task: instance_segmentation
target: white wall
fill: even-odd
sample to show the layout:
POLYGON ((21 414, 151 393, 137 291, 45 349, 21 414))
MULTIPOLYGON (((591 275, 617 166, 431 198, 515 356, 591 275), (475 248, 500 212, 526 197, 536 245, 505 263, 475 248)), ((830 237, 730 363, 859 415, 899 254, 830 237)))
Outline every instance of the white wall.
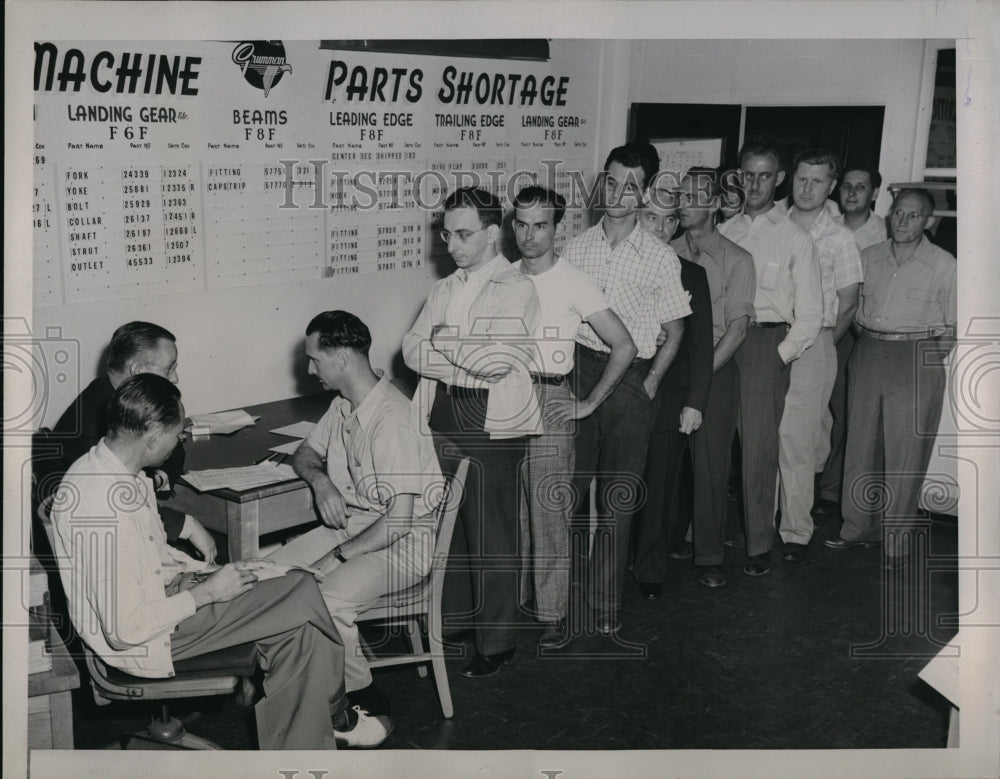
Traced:
MULTIPOLYGON (((140 319, 158 323, 176 334, 179 350, 179 375, 187 412, 196 413, 248 405, 320 391, 319 384, 305 373, 304 331, 312 316, 324 310, 343 307, 357 314, 371 329, 374 341, 371 354, 373 365, 395 375, 391 364, 435 277, 430 267, 424 274, 409 273, 407 285, 389 285, 377 277, 342 279, 334 278, 261 287, 128 299, 94 304, 36 308, 33 331, 42 332, 53 326, 61 328, 63 338, 76 339, 80 353, 79 386, 84 386, 99 374, 101 356, 114 329, 124 322, 140 319)), ((51 426, 73 398, 77 387, 71 376, 70 382, 56 387, 45 410, 44 423, 51 426)))

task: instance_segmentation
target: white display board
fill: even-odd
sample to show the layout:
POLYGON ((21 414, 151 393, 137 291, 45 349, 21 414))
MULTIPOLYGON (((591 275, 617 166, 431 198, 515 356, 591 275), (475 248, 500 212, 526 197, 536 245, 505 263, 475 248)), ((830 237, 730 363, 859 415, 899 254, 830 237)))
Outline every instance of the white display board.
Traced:
MULTIPOLYGON (((34 296, 36 307, 370 274, 404 275, 418 270, 444 248, 436 236, 443 198, 459 185, 481 185, 509 199, 519 187, 535 181, 564 190, 593 186, 596 58, 577 57, 531 62, 323 49, 317 41, 76 42, 35 43, 34 296)), ((560 242, 589 225, 586 208, 570 209, 560 242)))

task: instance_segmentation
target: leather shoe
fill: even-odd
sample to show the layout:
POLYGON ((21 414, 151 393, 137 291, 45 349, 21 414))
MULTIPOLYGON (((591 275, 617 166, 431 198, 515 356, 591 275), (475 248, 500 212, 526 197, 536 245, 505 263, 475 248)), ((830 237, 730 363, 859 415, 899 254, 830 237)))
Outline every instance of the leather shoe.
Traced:
POLYGON ((789 562, 800 562, 806 559, 808 547, 804 544, 790 542, 784 544, 783 559, 789 562))
POLYGON ((905 555, 885 555, 883 562, 883 568, 887 571, 893 572, 902 570, 906 568, 908 564, 908 557, 905 555))
POLYGON ((662 583, 654 582, 640 582, 639 587, 642 594, 646 599, 653 600, 658 599, 662 593, 662 583))
POLYGON ((476 654, 465 667, 462 672, 462 675, 470 678, 481 678, 495 675, 506 662, 510 661, 516 651, 512 648, 503 652, 492 655, 488 655, 476 654))
POLYGON ((565 621, 561 619, 554 622, 547 623, 544 631, 538 642, 540 648, 552 648, 559 647, 565 644, 568 640, 565 621))
POLYGON ((853 541, 849 541, 838 537, 824 540, 824 545, 828 548, 841 551, 857 547, 867 548, 878 544, 880 542, 872 542, 859 540, 853 541))
POLYGON ((727 578, 724 569, 721 565, 711 565, 704 568, 699 579, 700 583, 708 587, 713 588, 724 586, 727 582, 727 578))
POLYGON ((594 622, 596 630, 600 633, 606 635, 611 635, 617 632, 621 628, 621 623, 616 613, 596 613, 594 622))
POLYGON ((753 556, 748 558, 748 562, 743 569, 746 576, 757 577, 765 575, 770 572, 769 554, 765 554, 753 556))
POLYGON ((668 555, 671 559, 682 560, 692 559, 694 555, 692 543, 686 541, 681 544, 669 552, 668 555))

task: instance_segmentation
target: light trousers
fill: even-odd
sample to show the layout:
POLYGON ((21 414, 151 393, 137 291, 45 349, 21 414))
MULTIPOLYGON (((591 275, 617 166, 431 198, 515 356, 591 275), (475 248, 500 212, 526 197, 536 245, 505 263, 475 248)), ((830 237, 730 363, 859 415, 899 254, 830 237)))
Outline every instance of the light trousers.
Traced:
POLYGON ((829 451, 829 445, 823 443, 822 422, 836 378, 836 352, 832 339, 832 328, 822 328, 815 342, 791 366, 789 387, 785 397, 784 409, 779 427, 779 441, 778 458, 780 482, 779 500, 781 518, 779 534, 785 543, 808 544, 813 534, 814 526, 811 512, 814 501, 815 473, 821 469, 829 451))

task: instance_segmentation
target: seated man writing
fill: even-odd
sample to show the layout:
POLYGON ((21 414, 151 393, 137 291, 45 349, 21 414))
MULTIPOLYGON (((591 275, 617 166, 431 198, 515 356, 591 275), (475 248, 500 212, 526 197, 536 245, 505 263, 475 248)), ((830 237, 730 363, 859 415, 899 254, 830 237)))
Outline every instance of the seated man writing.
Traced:
POLYGON ((434 513, 443 480, 430 435, 423 433, 410 401, 386 379, 374 374, 368 358, 372 338, 367 326, 355 315, 342 311, 327 311, 316 316, 307 326, 306 351, 310 374, 317 376, 324 388, 339 391, 329 409, 293 457, 293 468, 311 487, 323 526, 309 531, 270 555, 273 560, 311 565, 326 575, 319 587, 345 647, 344 669, 346 686, 351 702, 367 712, 385 712, 388 703, 372 684, 372 676, 359 644, 356 617, 384 594, 404 589, 423 579, 431 568, 435 540, 434 513))
POLYGON ((174 448, 181 435, 184 413, 178 389, 166 378, 143 373, 123 381, 110 396, 106 410, 107 435, 70 467, 56 494, 51 512, 55 550, 73 624, 85 644, 106 664, 138 677, 161 678, 174 675, 174 662, 255 641, 260 667, 265 670, 264 697, 256 705, 258 739, 261 749, 334 749, 337 742, 347 746, 373 746, 386 737, 385 723, 356 711, 348 711, 343 682, 343 649, 313 578, 299 571, 257 583, 255 571, 270 564, 263 562, 229 564, 210 573, 206 564, 168 546, 157 513, 153 483, 143 471, 160 466, 174 448))
MULTIPOLYGON (((53 463, 53 474, 45 479, 53 491, 58 484, 58 478, 78 459, 89 451, 107 431, 105 415, 107 401, 117 387, 131 376, 142 373, 152 373, 176 383, 178 355, 175 336, 163 327, 149 322, 132 321, 116 329, 107 350, 107 372, 90 383, 70 405, 55 424, 47 440, 60 446, 61 456, 58 463, 53 463)), ((214 562, 216 555, 216 543, 211 534, 194 518, 160 503, 159 512, 169 543, 179 538, 189 541, 208 563, 214 562)), ((183 445, 178 441, 163 463, 146 471, 154 483, 156 491, 162 495, 169 493, 184 469, 185 455, 183 445)))

